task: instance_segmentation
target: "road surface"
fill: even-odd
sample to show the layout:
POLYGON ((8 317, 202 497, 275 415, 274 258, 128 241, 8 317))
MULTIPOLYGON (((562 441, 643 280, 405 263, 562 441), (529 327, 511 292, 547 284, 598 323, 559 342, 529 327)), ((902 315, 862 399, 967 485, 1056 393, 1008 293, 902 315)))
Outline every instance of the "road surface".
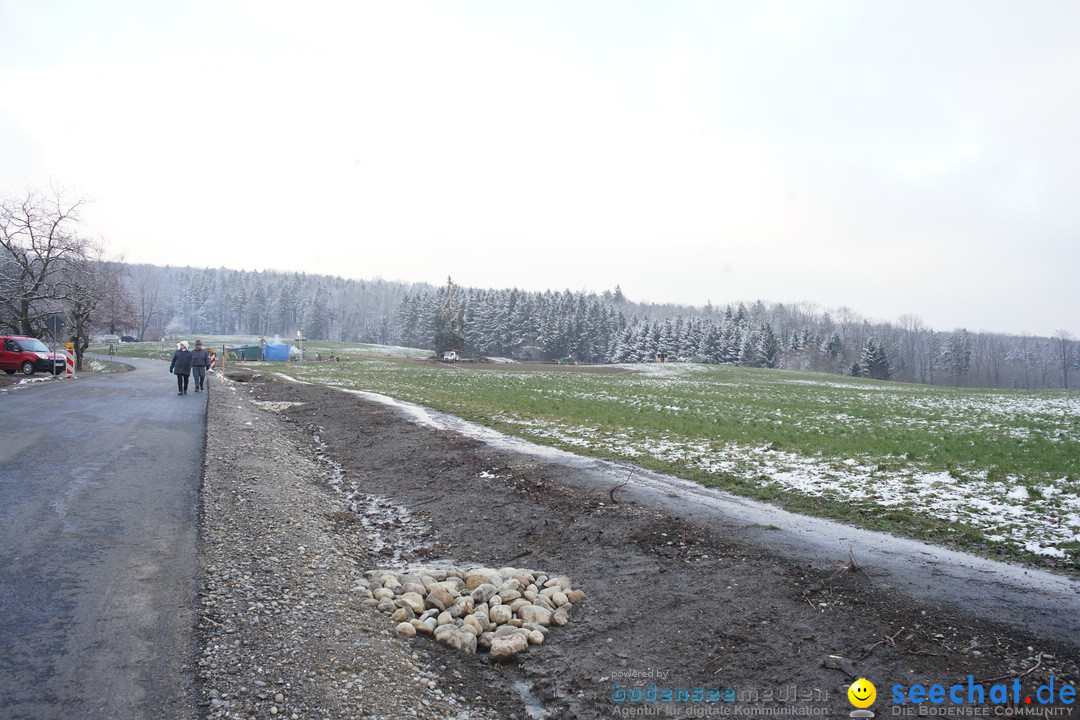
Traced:
POLYGON ((136 368, 133 372, 79 376, 77 380, 51 380, 0 394, 0 718, 194 718, 193 662, 196 654, 193 616, 198 588, 197 539, 198 505, 205 432, 206 396, 199 392, 177 397, 175 379, 162 361, 126 359, 136 368))

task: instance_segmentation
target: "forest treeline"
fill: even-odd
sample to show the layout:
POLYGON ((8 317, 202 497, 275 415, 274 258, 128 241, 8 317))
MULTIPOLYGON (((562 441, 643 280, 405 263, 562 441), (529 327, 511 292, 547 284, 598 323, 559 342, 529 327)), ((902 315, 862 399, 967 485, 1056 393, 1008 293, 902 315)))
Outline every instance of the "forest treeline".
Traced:
MULTIPOLYGON (((631 302, 619 288, 603 292, 454 288, 452 310, 462 318, 463 347, 454 348, 466 354, 536 361, 577 361, 591 363, 624 363, 684 361, 817 371, 940 385, 1037 388, 1062 387, 1078 375, 1078 354, 1067 334, 1052 338, 959 329, 935 331, 913 316, 902 316, 897 322, 873 322, 846 308, 826 310, 812 303, 785 304, 757 302, 698 307, 631 302)), ((293 337, 298 330, 309 338, 433 349, 440 308, 445 312, 447 287, 380 280, 354 280, 320 275, 128 265, 125 281, 134 313, 129 329, 145 338, 194 333, 293 337)))
POLYGON ((636 363, 663 360, 809 370, 933 384, 1026 388, 1069 387, 1069 374, 1079 375, 1080 356, 1068 331, 1058 330, 1052 338, 928 328, 916 316, 903 316, 895 322, 872 322, 848 308, 826 310, 813 303, 771 304, 760 302, 694 307, 631 302, 618 287, 604 293, 478 289, 288 273, 132 265, 106 258, 101 247, 81 234, 79 217, 84 201, 59 188, 0 197, 0 332, 41 336, 50 327, 54 341, 71 341, 79 365, 93 333, 133 334, 146 338, 193 333, 292 337, 298 330, 311 339, 402 345, 524 360, 602 363, 636 363))

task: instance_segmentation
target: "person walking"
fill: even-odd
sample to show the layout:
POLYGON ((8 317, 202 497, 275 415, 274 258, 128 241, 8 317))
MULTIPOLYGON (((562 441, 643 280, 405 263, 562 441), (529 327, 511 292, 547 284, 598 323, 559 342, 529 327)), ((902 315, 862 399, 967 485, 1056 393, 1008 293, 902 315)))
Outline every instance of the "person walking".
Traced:
POLYGON ((195 391, 198 392, 205 389, 205 383, 206 375, 210 366, 210 357, 208 352, 202 346, 201 340, 197 340, 195 344, 195 348, 191 353, 191 363, 195 384, 195 391))
POLYGON ((178 391, 178 395, 186 395, 190 376, 192 360, 192 354, 188 349, 186 341, 182 341, 172 357, 169 370, 177 376, 178 391))

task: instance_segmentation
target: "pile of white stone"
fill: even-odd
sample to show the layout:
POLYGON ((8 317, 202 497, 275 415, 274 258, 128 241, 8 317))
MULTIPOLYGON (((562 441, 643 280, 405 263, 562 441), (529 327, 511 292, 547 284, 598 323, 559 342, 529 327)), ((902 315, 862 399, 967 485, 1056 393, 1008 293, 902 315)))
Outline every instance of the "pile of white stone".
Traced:
POLYGON ((404 573, 382 570, 369 571, 354 589, 367 597, 364 602, 391 616, 397 624, 396 631, 399 636, 433 635, 438 642, 465 653, 475 653, 477 648, 489 650, 492 660, 506 660, 534 645, 543 643, 551 627, 566 625, 574 605, 584 600, 585 592, 573 589, 570 579, 522 569, 473 567, 466 569, 455 567, 426 567, 404 573))

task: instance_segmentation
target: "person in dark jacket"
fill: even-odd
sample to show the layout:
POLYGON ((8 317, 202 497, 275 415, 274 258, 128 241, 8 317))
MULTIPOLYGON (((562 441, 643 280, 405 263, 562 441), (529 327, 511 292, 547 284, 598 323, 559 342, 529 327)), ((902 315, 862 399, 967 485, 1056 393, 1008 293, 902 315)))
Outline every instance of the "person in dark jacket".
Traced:
POLYGON ((202 346, 201 340, 197 340, 195 344, 195 348, 191 353, 191 361, 192 371, 195 382, 195 391, 198 392, 205 389, 205 381, 206 375, 210 366, 210 359, 209 354, 202 346))
POLYGON ((181 342, 178 348, 174 353, 169 369, 171 373, 175 373, 177 377, 178 389, 178 395, 186 395, 190 376, 192 360, 192 354, 187 348, 187 342, 181 342))

